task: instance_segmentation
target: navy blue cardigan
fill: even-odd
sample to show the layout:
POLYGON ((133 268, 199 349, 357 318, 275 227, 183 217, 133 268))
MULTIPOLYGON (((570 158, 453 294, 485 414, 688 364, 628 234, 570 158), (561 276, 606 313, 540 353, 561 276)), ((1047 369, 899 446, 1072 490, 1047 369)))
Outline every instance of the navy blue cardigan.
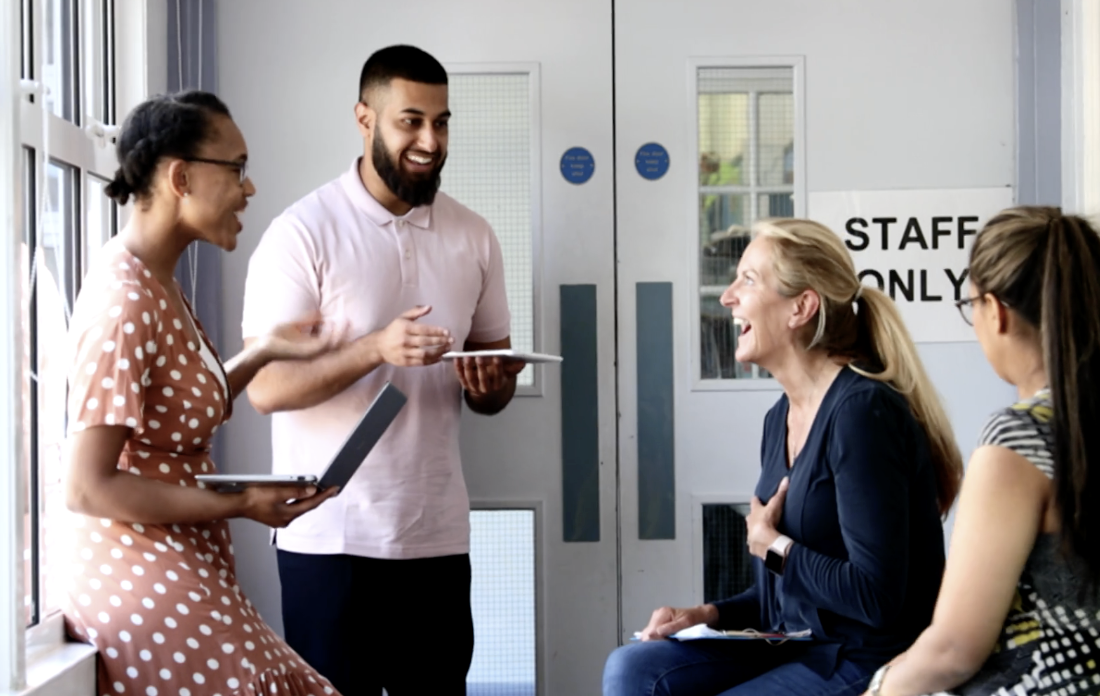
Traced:
POLYGON ((791 476, 779 531, 794 540, 782 577, 765 570, 762 560, 753 557, 754 586, 738 596, 716 603, 721 628, 784 631, 812 629, 814 640, 798 659, 820 674, 831 675, 839 661, 847 659, 872 669, 907 649, 930 622, 944 567, 944 542, 928 438, 915 419, 904 397, 886 385, 844 368, 830 386, 793 467, 787 469, 786 424, 788 401, 785 394, 766 415, 761 456, 762 470, 755 494, 765 503, 774 494, 783 476, 791 476))

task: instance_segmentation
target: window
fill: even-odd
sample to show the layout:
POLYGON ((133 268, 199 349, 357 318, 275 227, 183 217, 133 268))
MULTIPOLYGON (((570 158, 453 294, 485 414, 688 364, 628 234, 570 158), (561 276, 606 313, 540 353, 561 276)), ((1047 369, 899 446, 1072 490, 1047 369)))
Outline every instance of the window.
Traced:
POLYGON ((93 174, 89 174, 86 179, 87 187, 83 238, 81 242, 81 275, 85 274, 94 260, 97 252, 116 232, 118 221, 118 206, 106 196, 105 189, 109 182, 93 174))
POLYGON ((20 61, 20 74, 22 79, 33 79, 33 57, 34 43, 30 32, 31 26, 30 20, 32 9, 31 0, 20 0, 20 38, 21 42, 20 61))
POLYGON ((532 509, 503 509, 475 509, 470 512, 471 603, 476 639, 472 661, 467 678, 467 693, 471 696, 533 696, 537 693, 536 680, 536 511, 532 509))
MULTIPOLYGON (((476 72, 452 71, 449 77, 449 103, 454 116, 451 122, 447 165, 443 172, 442 187, 444 191, 485 218, 493 228, 500 243, 504 260, 506 289, 511 315, 511 343, 516 350, 531 351, 536 349, 536 278, 534 250, 539 221, 538 194, 540 189, 535 95, 539 92, 535 67, 519 66, 515 68, 476 72)), ((535 367, 529 364, 518 377, 517 386, 531 389, 535 384, 535 367)))
MULTIPOLYGON (((36 410, 32 401, 35 390, 28 385, 21 392, 23 421, 21 430, 24 446, 21 465, 26 486, 21 513, 23 517, 23 579, 25 622, 30 624, 36 620, 36 595, 33 591, 38 563, 35 524, 38 518, 31 512, 35 498, 32 461, 36 460, 33 448, 36 410)), ((35 226, 34 204, 35 199, 35 154, 33 150, 23 147, 21 164, 23 199, 21 203, 24 210, 20 265, 23 280, 21 294, 23 298, 31 298, 30 285, 30 254, 35 226)), ((21 374, 25 385, 35 358, 31 338, 33 334, 32 315, 33 299, 20 304, 21 333, 23 341, 21 374)))
POLYGON ((46 87, 45 104, 54 115, 76 124, 80 124, 79 93, 79 83, 76 78, 79 40, 77 29, 79 20, 76 0, 44 0, 43 6, 45 25, 43 32, 41 78, 46 87))
POLYGON ((51 554, 60 548, 58 532, 62 530, 65 511, 61 488, 62 466, 62 450, 65 434, 65 412, 67 368, 65 348, 69 314, 74 301, 79 275, 74 252, 78 241, 75 232, 79 223, 76 212, 81 204, 75 187, 80 173, 76 167, 51 160, 46 167, 44 199, 40 204, 43 214, 36 244, 31 247, 31 291, 32 319, 31 346, 33 375, 28 386, 34 390, 32 440, 33 464, 31 478, 38 516, 31 524, 37 533, 38 580, 33 588, 38 591, 38 619, 58 609, 60 600, 59 574, 52 570, 58 566, 51 554))
POLYGON ((795 86, 797 67, 697 66, 694 102, 697 118, 698 175, 697 214, 698 245, 697 298, 699 325, 696 375, 699 381, 746 380, 771 377, 753 365, 739 364, 734 358, 739 330, 732 322, 729 311, 720 305, 719 297, 733 279, 741 254, 749 242, 752 223, 767 217, 793 217, 801 207, 802 191, 800 144, 801 119, 798 114, 795 86))
POLYGON ((69 317, 83 277, 97 250, 117 231, 117 206, 105 196, 104 189, 114 170, 114 157, 108 143, 80 126, 100 126, 114 119, 113 0, 23 0, 20 13, 21 69, 23 77, 40 81, 21 111, 25 118, 17 126, 22 147, 22 236, 24 372, 22 383, 24 458, 27 486, 24 510, 24 600, 27 626, 39 627, 59 610, 65 570, 55 557, 63 547, 62 535, 69 525, 61 484, 67 386, 66 338, 69 317))
POLYGON ((747 543, 747 528, 745 519, 751 510, 749 504, 705 503, 702 507, 702 522, 703 602, 708 603, 732 597, 750 588, 753 583, 753 570, 747 543))

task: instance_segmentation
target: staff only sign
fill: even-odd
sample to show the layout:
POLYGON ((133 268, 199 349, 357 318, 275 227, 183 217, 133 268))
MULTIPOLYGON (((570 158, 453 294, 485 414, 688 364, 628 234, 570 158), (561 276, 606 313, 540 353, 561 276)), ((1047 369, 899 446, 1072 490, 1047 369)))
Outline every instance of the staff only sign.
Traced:
POLYGON ((914 190, 810 193, 808 203, 810 217, 828 226, 841 237, 852 256, 863 284, 881 288, 896 301, 915 342, 954 342, 975 340, 972 328, 964 323, 954 306, 954 301, 969 296, 967 269, 970 248, 977 233, 988 218, 1013 204, 1013 190, 1007 187, 976 189, 914 190))

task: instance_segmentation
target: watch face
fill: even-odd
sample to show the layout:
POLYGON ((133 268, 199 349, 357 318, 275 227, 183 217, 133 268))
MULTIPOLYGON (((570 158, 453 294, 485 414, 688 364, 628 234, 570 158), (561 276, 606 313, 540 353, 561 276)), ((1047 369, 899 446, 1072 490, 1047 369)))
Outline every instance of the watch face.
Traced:
POLYGON ((767 570, 777 574, 782 574, 784 559, 782 555, 771 549, 768 549, 765 560, 765 566, 767 570))

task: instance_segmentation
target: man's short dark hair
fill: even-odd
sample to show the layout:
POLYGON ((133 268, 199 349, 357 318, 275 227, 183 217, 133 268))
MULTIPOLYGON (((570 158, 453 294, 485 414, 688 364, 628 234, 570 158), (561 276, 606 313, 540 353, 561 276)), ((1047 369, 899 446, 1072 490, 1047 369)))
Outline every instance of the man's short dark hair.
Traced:
POLYGON ((399 79, 431 85, 445 85, 449 82, 446 70, 433 56, 418 48, 407 45, 393 45, 379 50, 369 57, 362 69, 360 79, 359 100, 366 102, 368 93, 376 88, 388 86, 392 80, 399 79))

